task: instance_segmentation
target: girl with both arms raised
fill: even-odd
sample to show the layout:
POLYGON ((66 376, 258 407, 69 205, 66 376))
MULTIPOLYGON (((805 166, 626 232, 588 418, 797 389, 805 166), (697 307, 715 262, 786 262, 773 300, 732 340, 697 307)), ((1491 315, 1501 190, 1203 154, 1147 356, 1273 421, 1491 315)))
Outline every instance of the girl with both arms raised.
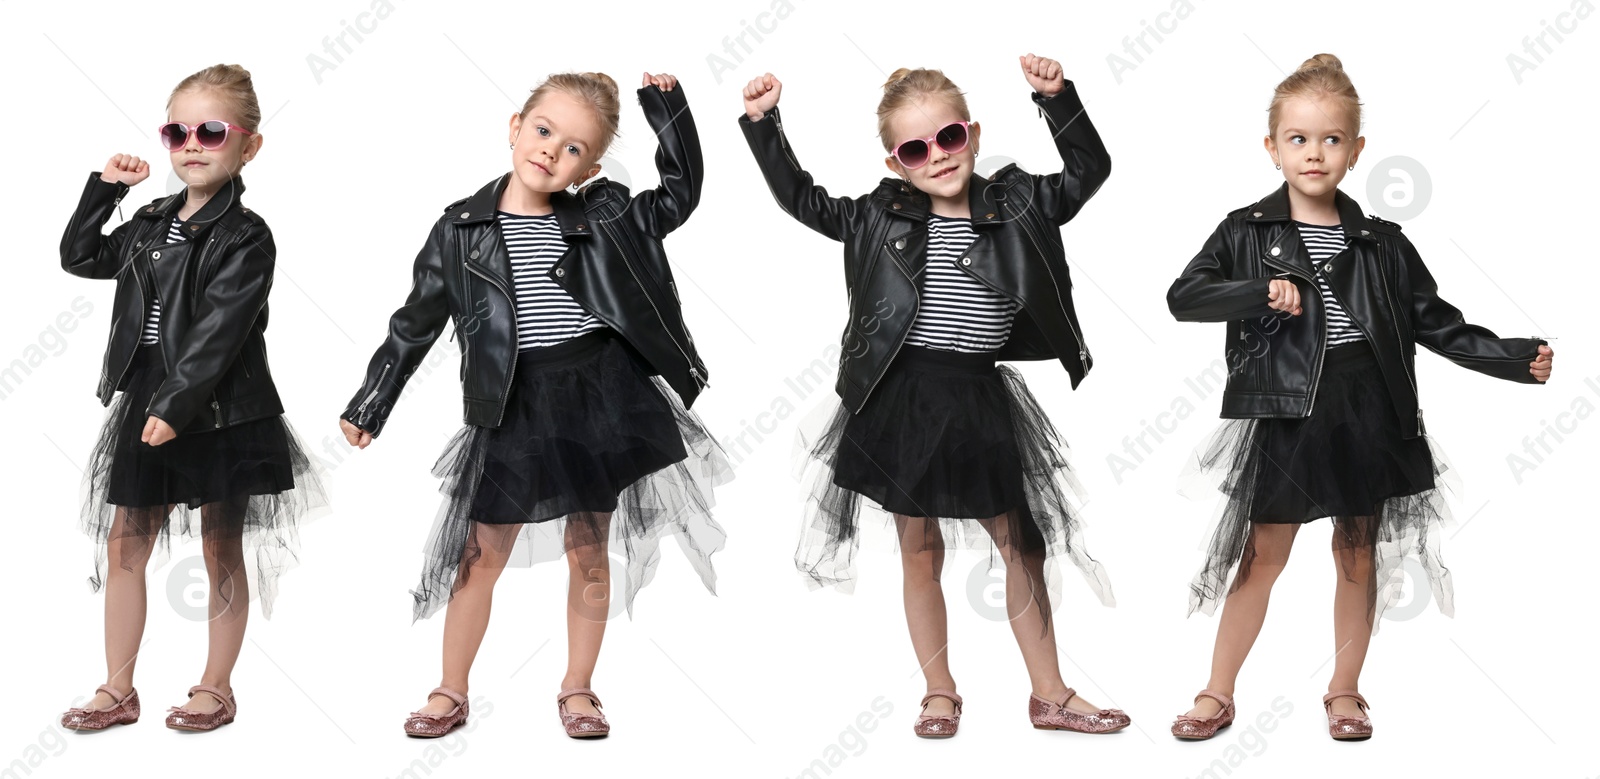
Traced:
POLYGON ((342 414, 341 427, 351 444, 364 448, 379 434, 403 388, 450 318, 461 348, 465 423, 433 467, 446 497, 431 535, 421 582, 415 594, 415 617, 426 617, 447 601, 442 682, 403 726, 412 737, 440 737, 468 720, 468 674, 488 624, 492 591, 501 570, 513 559, 568 558, 568 666, 556 704, 566 734, 573 737, 605 736, 611 729, 590 686, 613 593, 607 543, 619 539, 628 562, 626 603, 652 575, 661 535, 676 532, 708 589, 715 583, 709 556, 723 546, 723 530, 711 519, 712 487, 732 476, 726 456, 689 407, 708 379, 681 317, 676 289, 660 240, 686 220, 699 200, 703 167, 698 138, 682 89, 671 75, 646 75, 637 95, 659 143, 660 186, 631 197, 624 186, 597 177, 601 157, 615 136, 620 112, 616 84, 602 73, 551 75, 509 120, 512 171, 446 208, 414 262, 412 292, 389 321, 389 336, 370 361, 364 382, 342 414))
POLYGON ((109 409, 87 469, 82 528, 98 542, 94 590, 104 587, 107 680, 88 703, 63 714, 62 726, 83 732, 138 721, 141 705, 132 679, 147 615, 146 570, 152 556, 166 557, 172 535, 200 536, 208 579, 208 655, 201 683, 190 688, 188 702, 169 708, 165 724, 174 729, 207 732, 235 720, 237 703, 230 678, 244 639, 253 579, 264 617, 271 617, 278 575, 296 562, 298 526, 327 500, 304 449, 288 422, 269 369, 264 338, 276 253, 271 231, 258 213, 242 205, 242 168, 262 150, 259 104, 248 72, 236 65, 214 65, 184 79, 172 92, 158 135, 184 190, 151 202, 106 236, 100 230, 130 188, 150 176, 150 163, 134 155, 116 154, 99 174, 92 172, 60 245, 62 269, 86 279, 116 279, 115 307, 97 395, 109 409))
POLYGON ((1229 214, 1167 293, 1169 308, 1178 320, 1228 322, 1229 369, 1221 416, 1229 418, 1201 448, 1190 472, 1215 474, 1226 496, 1205 563, 1192 583, 1191 608, 1210 612, 1225 598, 1208 682, 1189 711, 1175 719, 1171 733, 1182 739, 1208 739, 1235 719, 1232 694, 1241 667, 1264 621, 1268 597, 1301 524, 1332 516, 1332 549, 1338 577, 1334 606, 1335 666, 1324 703, 1330 735, 1336 739, 1365 739, 1373 732, 1357 682, 1384 606, 1397 595, 1403 557, 1414 554, 1423 562, 1442 612, 1452 613, 1450 580, 1438 554, 1436 528, 1448 512, 1435 479, 1448 469, 1425 434, 1412 361, 1418 343, 1474 371, 1510 381, 1542 384, 1550 375, 1553 353, 1542 338, 1503 338, 1465 321, 1460 311, 1439 296, 1436 281, 1398 225, 1368 216, 1336 186, 1356 164, 1362 147, 1359 97, 1337 58, 1320 53, 1279 84, 1270 105, 1265 148, 1286 181, 1269 196, 1229 214))
POLYGON ((928 686, 913 732, 924 737, 954 736, 963 705, 948 664, 946 615, 939 579, 946 547, 987 545, 1005 560, 1008 613, 1032 683, 1028 712, 1034 727, 1108 733, 1130 724, 1124 712, 1099 708, 1078 696, 1060 678, 1045 567, 1069 556, 1109 606, 1112 594, 1099 564, 1087 555, 1067 492, 1075 487, 1063 450, 1066 446, 1015 370, 996 361, 1060 359, 1076 388, 1093 364, 1076 320, 1058 228, 1076 215, 1109 175, 1110 157, 1057 62, 1029 54, 1018 60, 1065 164, 1063 172, 1039 177, 1009 165, 987 179, 973 173, 980 132, 959 89, 938 70, 898 70, 889 78, 877 117, 888 168, 895 174, 866 196, 838 199, 815 184, 793 155, 777 106, 782 85, 770 73, 748 82, 739 124, 774 197, 784 210, 803 224, 845 245, 845 268, 851 306, 836 390, 843 400, 819 437, 802 445, 817 467, 807 524, 795 564, 816 585, 851 586, 861 498, 868 498, 893 515, 903 566, 905 607, 912 643, 928 686))

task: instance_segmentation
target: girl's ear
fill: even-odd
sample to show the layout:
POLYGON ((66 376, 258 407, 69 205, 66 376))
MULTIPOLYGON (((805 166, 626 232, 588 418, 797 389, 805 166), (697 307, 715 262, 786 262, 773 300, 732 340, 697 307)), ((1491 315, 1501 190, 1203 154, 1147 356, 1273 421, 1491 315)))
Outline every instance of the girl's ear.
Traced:
POLYGON ((979 138, 981 134, 981 127, 979 122, 974 121, 970 123, 969 130, 969 143, 974 149, 975 154, 978 146, 979 138))
POLYGON ((1275 145, 1270 135, 1263 138, 1265 148, 1275 165, 1281 164, 1278 160, 1275 145))
POLYGON ((592 179, 600 173, 602 168, 599 164, 593 164, 586 172, 582 179, 584 182, 592 179))
POLYGON ((1364 148, 1365 140, 1364 136, 1358 136, 1355 141, 1355 151, 1352 155, 1350 161, 1350 166, 1354 166, 1361 153, 1364 148))
POLYGON ((243 150, 242 161, 249 162, 252 158, 258 154, 264 142, 264 136, 258 133, 251 135, 243 150))
POLYGON ((897 160, 892 154, 885 158, 886 167, 895 175, 904 179, 906 177, 897 160))
POLYGON ((520 113, 513 113, 510 118, 508 128, 508 140, 513 147, 520 131, 520 127, 522 120, 520 113))

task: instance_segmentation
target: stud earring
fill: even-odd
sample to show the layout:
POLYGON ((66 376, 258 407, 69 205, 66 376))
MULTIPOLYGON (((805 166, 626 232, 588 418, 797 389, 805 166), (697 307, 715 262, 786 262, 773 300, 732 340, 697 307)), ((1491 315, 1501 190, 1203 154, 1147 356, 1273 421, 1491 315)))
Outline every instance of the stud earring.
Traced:
POLYGON ((1281 170, 1281 164, 1275 164, 1275 169, 1277 170, 1281 170))

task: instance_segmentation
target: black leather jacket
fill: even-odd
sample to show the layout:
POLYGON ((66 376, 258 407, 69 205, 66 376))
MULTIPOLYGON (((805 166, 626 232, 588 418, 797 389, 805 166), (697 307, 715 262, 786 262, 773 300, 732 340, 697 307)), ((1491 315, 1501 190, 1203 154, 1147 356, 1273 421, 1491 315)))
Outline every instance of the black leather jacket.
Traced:
MULTIPOLYGON (((638 98, 660 145, 656 157, 661 185, 632 197, 625 186, 601 177, 575 195, 564 191, 551 194, 552 206, 568 249, 549 271, 552 279, 619 335, 652 375, 660 375, 689 407, 707 383, 707 371, 682 320, 678 295, 661 239, 684 222, 699 202, 703 172, 702 151, 681 83, 668 92, 651 85, 638 90, 638 98)), ((460 351, 465 423, 498 428, 503 418, 517 355, 516 305, 512 267, 495 212, 511 172, 446 208, 414 261, 412 288, 405 303, 390 317, 388 337, 371 358, 364 381, 340 416, 377 438, 403 388, 449 320, 453 320, 460 351)))
MULTIPOLYGON (((1094 363, 1078 324, 1059 227, 1071 219, 1107 179, 1111 166, 1108 152, 1086 114, 1071 81, 1064 90, 1050 98, 1032 93, 1065 164, 1063 172, 1039 177, 1008 163, 989 179, 973 174, 968 185, 972 223, 978 236, 957 267, 1020 305, 1009 339, 998 353, 999 360, 1060 360, 1076 388, 1094 363)), ((919 309, 921 273, 926 261, 930 199, 897 178, 887 177, 868 195, 852 198, 830 197, 799 164, 784 134, 777 106, 756 122, 741 114, 738 122, 774 197, 787 213, 814 230, 845 245, 845 278, 850 301, 836 390, 849 410, 858 413, 902 346, 919 309)))
POLYGON ((1179 321, 1227 321, 1227 376, 1221 416, 1227 418, 1302 417, 1311 415, 1322 370, 1326 335, 1325 311, 1314 275, 1324 273, 1337 300, 1372 345, 1407 439, 1426 434, 1417 392, 1414 358, 1418 342, 1463 367, 1505 380, 1538 384, 1528 369, 1544 338, 1500 338, 1488 329, 1465 322, 1461 311, 1440 297, 1434 279, 1399 225, 1363 214, 1358 204, 1341 191, 1336 193, 1336 205, 1348 248, 1315 267, 1289 215, 1288 183, 1254 204, 1231 212, 1171 286, 1166 299, 1172 313, 1179 321), (1294 316, 1269 308, 1267 295, 1271 278, 1288 278, 1300 289, 1302 315, 1294 316))
POLYGON ((239 201, 246 186, 237 175, 182 225, 183 241, 167 243, 169 224, 186 200, 184 192, 156 199, 106 236, 100 230, 130 188, 126 184, 105 182, 92 172, 61 242, 62 269, 79 277, 117 280, 110 333, 97 390, 102 405, 108 405, 116 391, 126 387, 128 370, 140 339, 152 289, 160 300, 159 341, 166 377, 143 413, 161 418, 179 434, 214 429, 281 414, 283 408, 268 367, 264 338, 276 251, 271 232, 261 217, 239 201))

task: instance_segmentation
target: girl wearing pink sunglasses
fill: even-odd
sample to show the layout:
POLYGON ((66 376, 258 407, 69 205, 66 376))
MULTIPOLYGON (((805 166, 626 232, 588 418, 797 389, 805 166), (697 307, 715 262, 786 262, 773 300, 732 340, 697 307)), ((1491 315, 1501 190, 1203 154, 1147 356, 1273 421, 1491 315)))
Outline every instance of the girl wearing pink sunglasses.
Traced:
POLYGON ((1076 564, 1107 606, 1113 601, 1102 567, 1085 552, 1077 512, 1068 496, 1077 489, 1060 435, 1007 360, 1057 360, 1078 386, 1093 363, 1076 317, 1060 230, 1109 176, 1110 157, 1057 61, 1028 54, 1018 62, 1064 163, 1061 172, 1039 177, 1008 164, 987 178, 974 172, 980 134, 959 89, 940 70, 902 69, 891 75, 876 114, 891 176, 865 197, 833 198, 800 166, 784 131, 777 105, 782 84, 769 73, 748 82, 739 123, 775 199, 796 220, 843 244, 852 311, 841 347, 837 404, 823 429, 803 438, 800 455, 813 470, 810 510, 795 562, 814 586, 850 587, 863 497, 893 517, 901 551, 907 623, 927 688, 913 732, 929 739, 955 735, 963 705, 948 663, 946 617, 940 578, 946 545, 988 548, 992 565, 1005 556, 1006 611, 1032 682, 1027 712, 1033 727, 1103 734, 1129 726, 1127 714, 1088 703, 1063 681, 1058 667, 1047 574, 1063 558, 1076 564))
POLYGON ((204 614, 209 638, 206 664, 186 703, 167 709, 166 725, 177 730, 208 731, 234 721, 237 706, 230 675, 242 647, 251 597, 259 597, 263 616, 271 617, 278 575, 296 562, 298 529, 326 499, 303 445, 286 419, 266 358, 264 334, 275 261, 273 235, 259 214, 243 206, 241 169, 261 151, 260 111, 249 73, 237 65, 214 65, 187 77, 172 92, 158 138, 184 188, 136 210, 131 219, 104 236, 101 228, 131 188, 151 175, 147 160, 119 153, 89 179, 61 243, 62 269, 83 278, 116 280, 114 312, 97 395, 109 408, 85 474, 88 494, 80 524, 99 546, 92 588, 105 590, 106 681, 86 703, 61 715, 64 728, 90 732, 138 720, 141 705, 132 681, 147 612, 145 572, 153 555, 159 568, 174 535, 201 537, 209 594, 204 614))

